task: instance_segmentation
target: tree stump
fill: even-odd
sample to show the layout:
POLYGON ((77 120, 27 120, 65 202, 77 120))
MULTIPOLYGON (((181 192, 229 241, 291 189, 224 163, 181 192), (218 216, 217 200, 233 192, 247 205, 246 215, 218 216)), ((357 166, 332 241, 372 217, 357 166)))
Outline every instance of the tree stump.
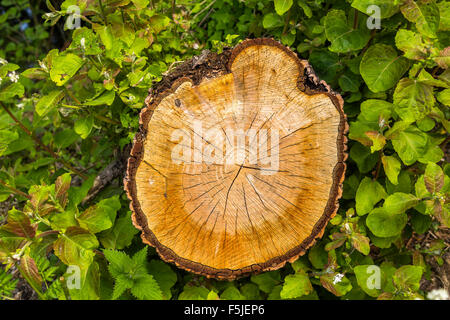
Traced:
POLYGON ((143 242, 155 247, 162 259, 189 271, 211 277, 231 280, 251 273, 279 269, 288 261, 293 262, 323 234, 326 224, 337 211, 345 172, 347 124, 340 95, 332 91, 324 81, 319 81, 307 61, 298 59, 295 53, 272 39, 254 39, 244 41, 233 49, 218 55, 207 52, 183 64, 156 86, 146 101, 147 106, 140 113, 140 129, 135 138, 128 165, 125 188, 130 199, 134 225, 141 230, 143 242))

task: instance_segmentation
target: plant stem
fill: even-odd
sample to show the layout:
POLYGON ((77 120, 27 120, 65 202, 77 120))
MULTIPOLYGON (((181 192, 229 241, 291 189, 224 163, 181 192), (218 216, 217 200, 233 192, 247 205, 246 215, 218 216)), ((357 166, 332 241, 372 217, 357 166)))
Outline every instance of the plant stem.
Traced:
POLYGON ((1 107, 4 109, 17 125, 39 145, 42 149, 46 151, 54 158, 68 169, 74 173, 80 176, 84 181, 88 178, 78 170, 73 167, 70 163, 63 159, 51 149, 47 146, 42 143, 39 138, 38 138, 14 116, 10 110, 2 103, 0 103, 1 107))
POLYGON ((0 179, 0 185, 1 185, 9 189, 15 193, 24 197, 30 200, 31 198, 31 196, 9 185, 4 181, 0 179))

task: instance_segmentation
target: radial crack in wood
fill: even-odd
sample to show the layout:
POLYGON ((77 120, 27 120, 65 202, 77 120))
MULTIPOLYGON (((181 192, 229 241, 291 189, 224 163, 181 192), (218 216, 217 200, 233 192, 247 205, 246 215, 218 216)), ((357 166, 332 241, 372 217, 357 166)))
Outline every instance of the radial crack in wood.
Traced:
POLYGON ((155 247, 163 259, 187 270, 210 277, 229 280, 256 272, 279 269, 288 261, 293 262, 322 235, 327 223, 337 210, 345 172, 347 123, 342 98, 316 77, 307 61, 299 60, 293 52, 272 39, 245 40, 230 52, 205 58, 205 63, 200 66, 192 60, 181 67, 182 72, 170 78, 171 89, 157 90, 147 99, 147 107, 141 111, 141 128, 135 139, 129 160, 125 186, 133 213, 133 224, 142 231, 142 240, 155 247), (221 67, 211 66, 218 60, 221 67))

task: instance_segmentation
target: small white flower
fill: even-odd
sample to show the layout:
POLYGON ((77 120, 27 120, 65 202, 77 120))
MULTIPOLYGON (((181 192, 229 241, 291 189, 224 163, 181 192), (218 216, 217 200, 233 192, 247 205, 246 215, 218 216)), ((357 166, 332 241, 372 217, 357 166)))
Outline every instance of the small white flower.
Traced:
POLYGON ((7 64, 8 62, 8 61, 2 58, 0 58, 0 64, 3 65, 7 64))
POLYGON ((23 103, 19 103, 16 105, 18 107, 16 108, 23 109, 25 104, 23 103))
POLYGON ((441 289, 435 289, 431 291, 427 294, 427 298, 430 300, 449 300, 449 293, 443 288, 441 289))
POLYGON ((382 128, 385 126, 385 119, 383 119, 385 118, 381 119, 379 123, 379 127, 382 128))
POLYGON ((133 101, 137 98, 133 95, 130 95, 128 98, 129 101, 133 101))
POLYGON ((349 223, 345 223, 344 226, 346 233, 351 233, 352 231, 350 226, 349 223))
POLYGON ((16 260, 20 260, 20 256, 21 257, 19 253, 15 253, 17 254, 12 255, 12 258, 16 260))
POLYGON ((194 43, 193 45, 193 49, 197 50, 198 48, 199 50, 199 44, 198 43, 194 43))
POLYGON ((343 277, 344 277, 344 275, 340 273, 338 273, 334 276, 333 283, 334 284, 336 284, 341 282, 343 277))
POLYGON ((8 73, 8 77, 10 78, 11 82, 15 83, 19 80, 19 76, 15 71, 11 71, 13 72, 8 73))
POLYGON ((81 38, 80 43, 81 46, 84 50, 86 48, 85 43, 85 38, 83 38, 85 37, 81 38))

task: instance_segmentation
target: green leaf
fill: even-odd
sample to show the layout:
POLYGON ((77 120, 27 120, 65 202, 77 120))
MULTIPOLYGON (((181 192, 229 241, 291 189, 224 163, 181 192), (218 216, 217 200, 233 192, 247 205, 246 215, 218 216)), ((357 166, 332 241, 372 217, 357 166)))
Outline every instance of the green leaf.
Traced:
POLYGON ((354 29, 348 21, 344 11, 340 10, 331 10, 324 19, 325 33, 327 38, 331 43, 329 50, 333 52, 343 53, 362 49, 367 43, 369 41, 370 35, 369 29, 365 26, 357 29, 354 29))
POLYGON ((158 260, 152 260, 149 264, 149 272, 157 282, 162 292, 165 299, 169 299, 172 297, 171 288, 176 284, 177 280, 177 275, 170 266, 162 261, 158 260))
POLYGON ((284 24, 284 23, 281 17, 278 15, 274 13, 269 13, 265 15, 263 19, 263 26, 265 29, 269 29, 283 26, 284 24))
POLYGON ((393 276, 394 285, 399 289, 405 292, 410 291, 414 292, 418 290, 420 286, 420 281, 422 277, 423 270, 421 266, 404 265, 395 272, 393 276))
POLYGON ((313 14, 311 9, 306 2, 306 0, 298 0, 297 4, 301 7, 303 11, 308 18, 312 18, 313 14))
POLYGON ((25 90, 22 84, 18 82, 17 83, 13 83, 6 87, 0 90, 0 101, 5 101, 14 97, 14 96, 21 97, 24 95, 25 90))
POLYGON ((4 152, 8 150, 8 146, 19 138, 19 134, 15 131, 11 131, 7 129, 0 129, 0 156, 3 155, 4 152))
POLYGON ((427 49, 425 43, 424 43, 421 35, 412 31, 404 29, 400 29, 397 33, 395 39, 395 43, 398 49, 404 52, 404 56, 409 59, 416 60, 421 60, 427 58, 427 49))
POLYGON ((23 213, 23 212, 18 210, 13 207, 12 209, 8 211, 7 223, 0 227, 0 230, 9 232, 19 237, 31 239, 35 237, 36 231, 36 226, 31 224, 31 221, 28 216, 23 213))
POLYGON ((83 105, 90 106, 95 106, 106 105, 110 106, 114 101, 115 96, 115 92, 113 91, 107 91, 100 95, 100 96, 93 99, 89 99, 83 103, 83 105))
POLYGON ((404 78, 398 83, 394 93, 394 104, 396 113, 405 121, 413 122, 422 118, 430 112, 435 103, 435 99, 433 93, 433 87, 412 79, 404 78))
POLYGON ((349 279, 345 276, 339 280, 337 277, 338 274, 328 274, 320 276, 320 282, 324 288, 331 292, 332 293, 336 296, 340 296, 339 297, 344 295, 352 290, 352 285, 349 279))
POLYGON ((411 165, 415 162, 425 153, 428 140, 427 135, 414 126, 409 126, 404 130, 398 133, 398 135, 394 138, 392 138, 392 143, 395 150, 405 165, 411 165))
POLYGON ((450 89, 446 89, 442 91, 437 93, 436 96, 436 97, 438 101, 446 106, 450 107, 450 89))
POLYGON ((224 292, 220 295, 220 299, 223 300, 245 300, 245 298, 236 287, 232 286, 231 286, 224 290, 224 292))
POLYGON ((178 300, 205 300, 207 299, 209 294, 209 290, 203 287, 199 287, 187 285, 184 288, 183 292, 178 296, 178 300))
POLYGON ((369 238, 361 234, 357 233, 353 233, 351 236, 351 242, 354 248, 360 252, 365 255, 368 255, 370 252, 370 242, 369 238))
POLYGON ((428 192, 432 194, 439 192, 443 188, 444 184, 444 179, 445 177, 443 172, 440 166, 434 163, 431 162, 427 164, 427 165, 424 176, 424 180, 425 186, 428 192))
POLYGON ((133 280, 129 277, 123 274, 121 274, 115 279, 113 291, 111 299, 114 300, 118 299, 127 289, 131 289, 133 285, 133 280))
POLYGON ((116 216, 117 212, 121 206, 118 196, 115 196, 110 198, 102 200, 96 204, 91 206, 80 214, 77 218, 77 220, 82 228, 86 229, 93 233, 97 233, 104 230, 111 228, 113 226, 116 216))
POLYGON ((148 0, 132 0, 133 4, 135 5, 136 9, 140 10, 146 8, 149 4, 150 1, 148 0))
POLYGON ((79 118, 76 122, 75 120, 74 128, 75 132, 80 135, 82 139, 86 139, 89 135, 91 132, 93 127, 94 121, 93 117, 89 115, 83 118, 79 118))
POLYGON ((359 80, 359 76, 351 73, 346 73, 348 74, 343 74, 339 79, 338 81, 341 88, 343 92, 352 92, 354 93, 359 92, 360 81, 359 80))
POLYGON ((391 0, 354 0, 351 5, 358 10, 367 15, 371 13, 371 12, 366 10, 373 5, 378 6, 380 9, 380 18, 383 19, 391 17, 399 11, 399 4, 398 4, 391 0))
POLYGON ((403 213, 407 210, 415 206, 419 203, 420 199, 411 194, 398 192, 388 196, 383 206, 385 210, 391 214, 398 214, 403 213))
POLYGON ((314 268, 319 269, 324 269, 328 261, 328 254, 325 250, 323 245, 324 244, 320 245, 321 244, 314 246, 309 250, 308 254, 308 258, 314 268))
POLYGON ((150 275, 144 275, 136 279, 131 289, 131 292, 136 298, 144 300, 162 300, 163 296, 158 284, 154 278, 150 275))
POLYGON ((102 51, 98 44, 98 40, 97 37, 92 30, 86 27, 75 29, 72 35, 72 40, 71 44, 69 48, 73 49, 77 49, 77 48, 82 50, 84 54, 89 55, 97 55, 102 53, 102 51))
POLYGON ((50 73, 51 80, 55 82, 59 86, 63 85, 73 77, 76 73, 82 66, 84 63, 83 59, 74 54, 68 53, 69 54, 59 55, 53 59, 51 68, 50 73))
POLYGON ((373 265, 359 265, 354 267, 353 271, 354 271, 358 284, 363 291, 372 297, 378 297, 381 292, 382 272, 380 267, 373 265))
POLYGON ((369 131, 365 132, 365 134, 371 141, 372 143, 370 147, 372 153, 383 149, 386 143, 386 138, 380 133, 376 131, 369 131))
POLYGON ((95 254, 92 250, 98 247, 99 244, 95 236, 88 231, 75 226, 67 228, 65 233, 60 235, 58 239, 53 245, 55 254, 61 261, 67 265, 77 265, 81 268, 87 268, 92 262, 95 254))
POLYGON ((81 278, 80 280, 81 284, 81 288, 77 288, 69 289, 70 297, 73 300, 96 300, 100 299, 100 270, 99 266, 97 262, 93 262, 88 269, 81 269, 81 278))
POLYGON ((108 269, 113 277, 116 278, 122 274, 128 274, 132 267, 133 263, 132 259, 122 251, 119 251, 107 249, 103 251, 105 257, 109 263, 108 269))
POLYGON ((70 187, 71 181, 71 177, 69 173, 65 173, 57 178, 55 182, 55 196, 62 208, 65 208, 66 204, 67 204, 68 196, 67 192, 70 187))
POLYGON ((37 267, 35 260, 27 254, 26 254, 21 257, 20 261, 19 270, 22 276, 24 277, 34 290, 35 290, 40 294, 42 283, 42 278, 37 267))
POLYGON ((382 162, 385 173, 389 180, 392 184, 397 185, 398 183, 398 176, 401 170, 401 164, 399 160, 396 157, 392 156, 383 156, 382 158, 382 162))
POLYGON ((277 271, 270 271, 272 272, 267 272, 260 274, 251 276, 251 281, 257 285, 258 285, 259 289, 264 292, 266 293, 270 293, 275 286, 281 282, 281 278, 279 272, 277 271))
POLYGON ((435 38, 437 37, 436 33, 439 28, 440 16, 439 9, 435 2, 436 1, 424 0, 419 0, 415 1, 411 0, 405 0, 403 4, 400 8, 401 12, 408 21, 415 23, 418 31, 422 34, 430 38, 435 38))
POLYGON ((375 153, 371 153, 369 148, 366 147, 359 143, 355 143, 350 151, 350 158, 357 163, 358 169, 361 173, 367 173, 377 164, 379 156, 375 153))
POLYGON ((293 0, 274 0, 275 12, 276 10, 277 14, 281 16, 282 15, 290 9, 293 3, 293 0))
POLYGON ((118 218, 115 223, 113 228, 106 231, 99 235, 99 239, 101 243, 105 248, 110 249, 123 249, 131 244, 132 240, 139 230, 134 227, 131 220, 131 213, 132 212, 128 211, 125 216, 118 218))
POLYGON ((53 108, 54 109, 64 96, 64 91, 62 90, 55 90, 40 98, 35 108, 36 108, 36 112, 39 116, 43 116, 50 112, 53 108))
POLYGON ((371 211, 366 220, 366 225, 375 236, 380 237, 392 237, 400 234, 405 226, 407 222, 407 215, 403 213, 399 214, 394 214, 387 212, 385 208, 376 208, 371 211))
POLYGON ((361 182, 358 188, 355 199, 356 203, 356 211, 359 216, 365 215, 371 211, 376 203, 383 199, 387 196, 386 192, 382 186, 378 182, 371 179, 366 176, 361 182))
POLYGON ((396 50, 390 46, 382 44, 375 44, 368 49, 365 53, 360 64, 360 72, 369 89, 374 92, 380 92, 385 91, 393 87, 400 79, 409 67, 409 63, 407 59, 401 56, 398 56, 396 50))
POLYGON ((440 19, 439 30, 442 31, 450 31, 450 3, 447 1, 442 1, 437 4, 440 12, 440 19))
POLYGON ((312 285, 307 274, 301 273, 297 273, 293 275, 289 275, 285 277, 283 287, 280 293, 280 297, 283 299, 291 299, 300 297, 306 295, 310 294, 313 290, 312 285))

